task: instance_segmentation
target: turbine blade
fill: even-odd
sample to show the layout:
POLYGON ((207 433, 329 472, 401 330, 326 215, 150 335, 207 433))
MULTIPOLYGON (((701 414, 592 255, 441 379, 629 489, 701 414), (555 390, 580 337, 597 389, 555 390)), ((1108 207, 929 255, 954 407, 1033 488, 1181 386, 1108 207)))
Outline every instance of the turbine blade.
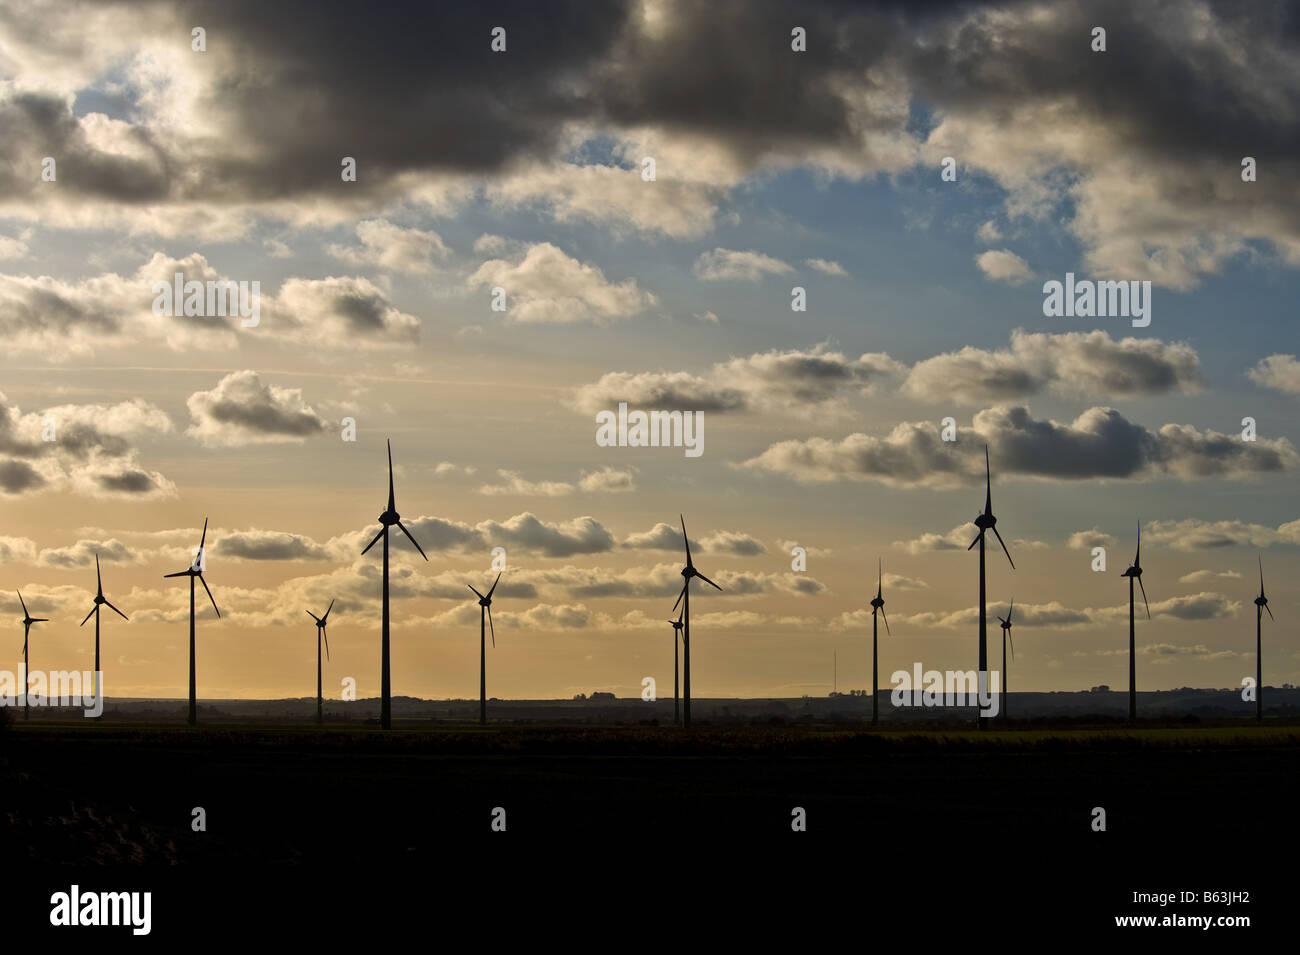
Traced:
POLYGON ((208 523, 208 519, 205 517, 205 521, 202 534, 200 547, 199 549, 201 553, 204 548, 206 537, 206 531, 208 523))
POLYGON ((25 602, 21 596, 21 592, 17 591, 24 614, 25 618, 30 616, 28 611, 25 605, 25 602))
POLYGON ((48 622, 50 618, 32 618, 32 623, 39 622, 48 622))
POLYGON ((1264 596, 1264 581, 1262 571, 1262 557, 1259 557, 1260 585, 1260 597, 1264 596))
POLYGON ((679 514, 683 531, 683 535, 685 546, 687 561, 687 566, 693 566, 687 533, 685 528, 683 515, 679 514))
POLYGON ((329 606, 326 613, 322 619, 321 617, 321 623, 323 627, 326 622, 334 604, 336 598, 332 598, 329 606))
POLYGON ((881 607, 880 610, 882 618, 885 623, 887 631, 887 635, 892 636, 885 613, 883 607, 881 607))
POLYGON ((1140 575, 1137 579, 1144 601, 1144 607, 1146 607, 1146 611, 1149 619, 1152 619, 1149 611, 1149 606, 1145 592, 1144 586, 1142 582, 1140 575))
POLYGON ((878 557, 878 585, 877 598, 882 600, 883 570, 883 566, 882 562, 878 557))
POLYGON ((129 621, 129 617, 123 613, 110 602, 105 599, 105 605, 121 616, 125 619, 129 621))
POLYGON ((102 596, 103 593, 102 588, 102 578, 98 553, 96 553, 97 584, 98 595, 102 596))
POLYGON ((501 573, 500 571, 496 580, 490 589, 487 595, 488 599, 490 599, 501 577, 501 573))
POLYGON ((983 537, 984 531, 981 529, 974 540, 970 544, 967 549, 968 551, 972 549, 980 540, 983 537))
POLYGON ((79 626, 83 626, 90 618, 90 617, 94 615, 98 605, 96 605, 86 616, 83 620, 79 626))
POLYGON ((495 641, 494 628, 490 606, 490 603, 487 608, 487 613, 492 644, 495 649, 495 641))
POLYGON ((427 561, 429 560, 418 543, 410 533, 400 521, 398 521, 397 525, 402 532, 407 537, 420 553, 423 558, 427 561))
POLYGON ((481 599, 486 599, 483 594, 478 591, 471 585, 466 585, 481 599))
POLYGON ((1014 610, 1014 599, 1012 599, 1010 604, 1009 611, 1007 617, 1007 621, 1009 625, 1012 619, 1012 615, 1014 610))
POLYGON ((1137 544, 1135 554, 1134 566, 1140 567, 1140 520, 1137 525, 1137 544))
POLYGON ((324 640, 326 654, 326 658, 328 661, 330 657, 327 633, 326 629, 322 626, 321 630, 321 634, 324 640))
MULTIPOLYGON (((687 580, 682 589, 677 600, 674 604, 672 609, 676 610, 681 603, 684 596, 689 585, 689 580, 687 580)), ((685 609, 683 608, 682 614, 684 615, 685 609)))
POLYGON ((1275 623, 1275 619, 1269 607, 1265 603, 1264 608, 1269 614, 1271 620, 1275 623))
POLYGON ((318 627, 321 623, 320 617, 318 618, 310 611, 305 610, 304 612, 308 613, 308 615, 317 623, 318 627))
POLYGON ((1016 569, 1014 563, 1004 542, 995 526, 993 530, 1007 557, 1012 569, 1016 569))
POLYGON ((164 575, 163 574, 164 578, 174 578, 184 576, 189 576, 191 572, 189 569, 185 571, 164 575))
POLYGON ((1011 631, 1008 627, 1007 635, 1008 639, 1011 649, 1011 656, 1014 661, 1014 644, 1013 640, 1011 636, 1011 631))
POLYGON ((222 617, 209 588, 201 573, 196 575, 202 584, 219 618, 222 617))
POLYGON ((722 588, 718 585, 708 578, 701 574, 697 574, 698 579, 712 586, 721 592, 722 588))
POLYGON ((989 462, 988 448, 986 443, 985 447, 986 459, 986 499, 985 514, 991 514, 991 472, 989 462))
POLYGON ((361 553, 363 555, 381 539, 384 535, 386 528, 382 525, 379 531, 369 544, 365 547, 361 553))
POLYGON ((389 511, 395 511, 395 498, 392 463, 391 448, 391 440, 389 439, 387 444, 388 448, 389 495, 388 502, 388 507, 389 511))

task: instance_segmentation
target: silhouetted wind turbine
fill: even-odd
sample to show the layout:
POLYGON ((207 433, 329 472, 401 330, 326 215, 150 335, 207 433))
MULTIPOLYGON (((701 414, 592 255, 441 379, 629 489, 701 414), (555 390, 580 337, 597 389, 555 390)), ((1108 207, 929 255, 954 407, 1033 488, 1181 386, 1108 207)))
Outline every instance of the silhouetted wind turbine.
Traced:
MULTIPOLYGON (((1008 710, 1007 702, 1009 693, 1007 671, 1007 647, 1012 627, 1012 616, 1014 608, 1014 600, 1011 600, 1006 618, 999 617, 1002 633, 1002 717, 1006 718, 1008 710)), ((1014 644, 1011 640, 1011 656, 1014 660, 1014 644)))
MULTIPOLYGON (((987 530, 992 530, 1007 556, 1013 570, 1014 563, 1005 544, 996 528, 996 517, 992 514, 991 499, 991 475, 987 445, 985 445, 986 461, 986 501, 984 511, 976 517, 974 522, 979 530, 976 539, 968 546, 968 551, 979 544, 979 668, 976 680, 987 680, 987 635, 985 538, 987 530)), ((978 725, 982 730, 986 726, 982 712, 978 710, 978 725)))
POLYGON ((98 555, 96 553, 97 585, 97 592, 92 610, 82 622, 80 626, 84 626, 93 614, 96 623, 95 632, 95 699, 99 700, 101 691, 99 675, 100 671, 100 607, 105 605, 118 614, 125 620, 130 619, 103 596, 102 579, 98 555))
POLYGON ((188 725, 197 725, 195 648, 195 594, 194 581, 196 577, 202 584, 219 618, 220 612, 204 578, 206 529, 208 522, 206 517, 200 544, 190 567, 185 571, 164 575, 165 578, 189 576, 190 598, 189 635, 189 694, 188 725))
POLYGON ((387 509, 377 517, 382 526, 375 538, 363 549, 362 556, 382 538, 383 544, 382 592, 382 624, 381 675, 381 726, 385 729, 391 728, 390 638, 389 561, 389 528, 395 525, 404 533, 424 559, 428 560, 419 544, 400 521, 400 515, 396 512, 391 453, 391 440, 388 444, 388 462, 389 492, 387 509))
POLYGON ((334 602, 333 598, 323 617, 317 617, 309 611, 305 611, 316 621, 318 642, 318 669, 317 692, 317 723, 323 722, 322 662, 321 657, 321 645, 323 639, 326 660, 329 656, 327 634, 326 635, 327 620, 334 602))
POLYGON ((1130 653, 1129 668, 1129 720, 1133 722, 1136 718, 1135 642, 1134 583, 1135 579, 1141 590, 1148 618, 1150 619, 1149 605, 1141 579, 1143 571, 1140 565, 1140 523, 1139 521, 1137 544, 1134 563, 1121 574, 1129 578, 1129 649, 1130 653))
POLYGON ((702 574, 694 567, 684 524, 684 516, 680 515, 686 554, 686 565, 681 571, 685 583, 673 609, 682 603, 684 665, 683 672, 684 707, 684 727, 689 728, 691 721, 691 679, 689 638, 690 634, 689 595, 691 578, 697 577, 719 591, 723 589, 702 574))
POLYGON ((491 611, 492 595, 501 577, 500 571, 496 580, 485 596, 471 585, 467 585, 478 596, 480 608, 480 635, 481 639, 480 668, 480 725, 486 725, 486 631, 485 626, 491 628, 493 648, 495 645, 494 629, 491 619, 491 611))
POLYGON ((679 703, 679 670, 678 641, 684 625, 683 616, 684 610, 677 620, 669 620, 673 627, 674 657, 674 724, 680 722, 679 703))
POLYGON ((884 613, 884 601, 882 595, 883 576, 882 565, 878 560, 878 589, 876 597, 871 600, 873 623, 873 675, 872 690, 873 724, 878 723, 878 689, 877 618, 877 613, 884 619, 888 634, 890 633, 887 618, 884 613))
POLYGON ((1268 606, 1268 601, 1265 594, 1262 570, 1262 556, 1259 560, 1260 578, 1260 594, 1254 601, 1257 608, 1257 663, 1256 686, 1257 722, 1262 722, 1262 613, 1267 610, 1271 620, 1275 622, 1275 618, 1268 606))
POLYGON ((28 718, 30 678, 29 651, 29 634, 31 625, 37 622, 48 622, 48 618, 32 618, 19 591, 18 593, 24 614, 23 622, 24 626, 24 645, 23 649, 24 661, 24 675, 25 679, 24 690, 24 719, 28 718))

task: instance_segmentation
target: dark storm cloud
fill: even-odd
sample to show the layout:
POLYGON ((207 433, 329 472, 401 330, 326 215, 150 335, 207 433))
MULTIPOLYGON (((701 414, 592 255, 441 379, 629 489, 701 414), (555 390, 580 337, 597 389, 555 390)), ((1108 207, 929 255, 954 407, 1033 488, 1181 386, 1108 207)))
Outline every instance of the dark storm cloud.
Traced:
POLYGON ((42 487, 46 482, 27 462, 14 460, 0 461, 0 489, 9 494, 17 494, 42 487))

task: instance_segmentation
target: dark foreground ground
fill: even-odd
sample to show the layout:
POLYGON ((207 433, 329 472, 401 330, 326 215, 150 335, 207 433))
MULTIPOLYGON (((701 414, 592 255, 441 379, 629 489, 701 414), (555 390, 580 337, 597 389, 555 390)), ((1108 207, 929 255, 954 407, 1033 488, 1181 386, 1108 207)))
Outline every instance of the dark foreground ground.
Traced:
POLYGON ((165 895, 202 883, 209 895, 188 893, 159 910, 160 927, 181 911, 191 929, 223 892, 256 899, 256 886, 275 884, 273 896, 373 890, 377 873, 391 873, 403 891, 435 882, 510 885, 529 872, 532 892, 552 879, 582 879, 588 887, 692 884, 703 894, 761 889, 828 898, 837 893, 882 905, 951 912, 1014 905, 1022 922, 1084 918, 1095 929, 1114 916, 1149 911, 1132 903, 1133 891, 1250 890, 1255 904, 1239 903, 1231 914, 1275 912, 1299 844, 1295 799, 1300 776, 1300 727, 1286 724, 1042 726, 980 734, 964 726, 880 730, 844 725, 704 725, 687 732, 672 726, 401 724, 388 733, 364 724, 319 728, 311 725, 116 723, 75 719, 12 724, 0 737, 4 856, 8 871, 33 873, 9 904, 36 905, 48 916, 50 886, 93 882, 124 865, 181 864, 165 873, 135 867, 129 877, 165 895), (196 807, 206 811, 206 833, 190 828, 196 807), (1093 831, 1094 807, 1106 810, 1106 832, 1093 831), (806 832, 791 830, 796 806, 806 813, 806 832), (506 832, 491 829, 495 808, 504 809, 506 832))

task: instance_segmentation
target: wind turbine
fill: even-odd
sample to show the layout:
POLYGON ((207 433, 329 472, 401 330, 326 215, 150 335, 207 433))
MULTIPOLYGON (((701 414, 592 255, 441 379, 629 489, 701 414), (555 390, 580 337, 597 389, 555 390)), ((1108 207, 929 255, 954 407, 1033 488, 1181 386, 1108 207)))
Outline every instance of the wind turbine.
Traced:
POLYGON ((1007 672, 1007 647, 1009 640, 1011 643, 1011 656, 1014 660, 1014 644, 1011 640, 1010 633, 1012 626, 1012 616, 1014 608, 1014 600, 1012 600, 1006 618, 998 617, 1002 632, 1002 717, 1006 718, 1008 711, 1007 702, 1009 694, 1007 672))
POLYGON ((883 579, 882 564, 878 561, 878 589, 876 597, 871 600, 873 624, 873 677, 872 688, 873 724, 878 723, 878 688, 877 619, 877 613, 884 619, 887 631, 891 636, 884 610, 884 601, 882 595, 882 587, 883 579))
POLYGON ((1134 583, 1135 579, 1141 590, 1148 619, 1150 619, 1149 605, 1141 579, 1143 571, 1140 565, 1140 523, 1139 521, 1137 544, 1134 563, 1121 574, 1129 578, 1129 649, 1130 653, 1129 668, 1129 720, 1133 722, 1136 718, 1135 642, 1134 583))
POLYGON ((686 565, 681 571, 685 583, 673 609, 682 604, 684 664, 683 674, 684 694, 684 727, 689 729, 691 721, 691 678, 689 637, 690 633, 689 600, 690 581, 695 576, 721 592, 722 588, 702 574, 694 567, 684 524, 684 516, 680 515, 686 554, 686 565))
POLYGON ((1262 613, 1267 610, 1271 620, 1275 622, 1272 612, 1268 607, 1268 601, 1265 595, 1262 571, 1262 557, 1259 561, 1260 575, 1260 594, 1254 601, 1257 608, 1257 647, 1256 688, 1257 722, 1262 722, 1262 642, 1261 638, 1262 626, 1262 613))
MULTIPOLYGON (((979 645, 979 667, 977 680, 987 686, 987 635, 985 538, 987 531, 992 530, 1003 549, 1014 571, 1014 563, 1005 544, 996 528, 996 517, 992 514, 991 499, 991 475, 987 445, 985 445, 986 461, 986 501, 984 511, 976 517, 974 522, 979 530, 976 538, 968 547, 968 551, 979 544, 979 621, 978 625, 979 645)), ((983 730, 986 725, 982 712, 977 710, 978 714, 977 725, 983 730)))
POLYGON ((684 626, 683 612, 676 621, 669 619, 672 624, 674 635, 674 725, 680 721, 679 708, 679 676, 678 641, 684 626))
POLYGON ((316 623, 318 642, 317 714, 317 723, 323 722, 322 664, 321 655, 321 645, 323 639, 326 660, 329 656, 328 643, 326 631, 327 621, 334 602, 333 598, 323 617, 317 617, 309 611, 305 611, 311 616, 316 623))
POLYGON ((492 595, 501 577, 500 571, 496 580, 485 596, 471 585, 467 585, 478 596, 480 608, 480 635, 481 639, 480 656, 480 725, 486 725, 486 633, 485 626, 491 628, 492 636, 492 644, 495 649, 494 628, 491 621, 491 611, 492 595))
POLYGON ((424 559, 428 560, 422 549, 402 523, 396 510, 392 468, 391 445, 388 441, 388 462, 389 492, 387 509, 377 517, 382 526, 379 532, 362 551, 363 556, 376 543, 383 539, 381 685, 381 726, 385 729, 391 729, 390 636, 389 564, 389 528, 395 525, 404 533, 424 559))
POLYGON ((84 626, 91 616, 95 617, 95 695, 97 702, 100 698, 101 689, 100 682, 100 607, 105 605, 128 621, 130 619, 103 596, 102 579, 98 554, 96 554, 97 584, 97 592, 92 610, 82 622, 80 626, 84 626))
POLYGON ((37 622, 48 622, 48 618, 32 618, 26 607, 20 592, 18 593, 24 614, 23 622, 24 626, 24 645, 23 649, 24 661, 24 718, 29 718, 29 695, 28 691, 30 684, 29 645, 29 634, 31 625, 37 622))
POLYGON ((189 576, 190 602, 189 629, 189 705, 187 721, 189 725, 197 725, 195 648, 195 577, 202 584, 219 618, 220 613, 203 576, 205 565, 205 544, 208 519, 205 519, 200 545, 190 567, 185 571, 164 575, 165 578, 189 576))

